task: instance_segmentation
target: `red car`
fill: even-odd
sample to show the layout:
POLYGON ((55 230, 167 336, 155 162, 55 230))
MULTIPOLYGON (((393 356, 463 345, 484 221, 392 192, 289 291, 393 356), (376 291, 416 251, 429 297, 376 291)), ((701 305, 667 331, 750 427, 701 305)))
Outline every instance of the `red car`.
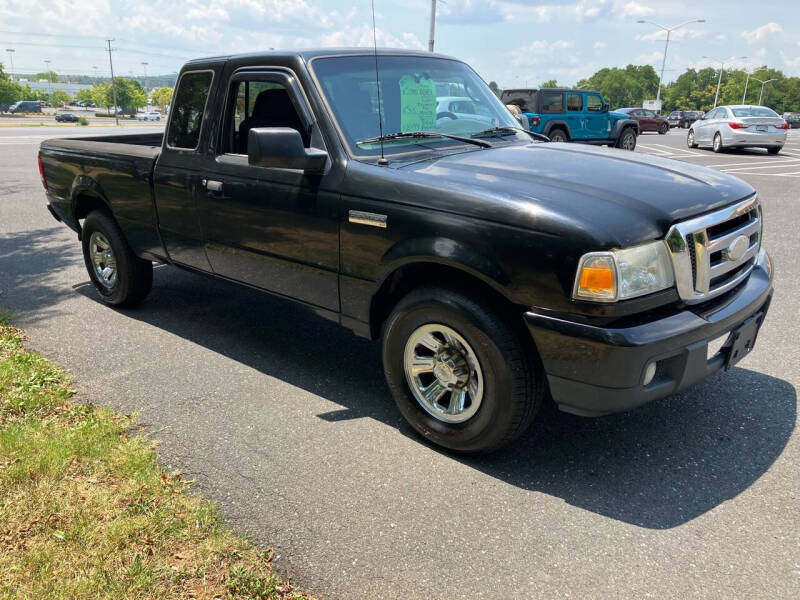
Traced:
POLYGON ((640 132, 652 131, 663 135, 669 131, 669 124, 666 118, 660 116, 651 110, 640 108, 621 108, 614 111, 624 113, 639 123, 640 132))

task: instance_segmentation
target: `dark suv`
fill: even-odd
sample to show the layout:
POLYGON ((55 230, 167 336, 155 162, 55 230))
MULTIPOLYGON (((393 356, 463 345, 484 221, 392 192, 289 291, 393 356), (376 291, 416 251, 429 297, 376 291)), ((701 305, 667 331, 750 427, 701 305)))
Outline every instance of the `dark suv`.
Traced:
POLYGON ((671 112, 667 118, 670 129, 671 127, 688 128, 693 123, 704 115, 703 111, 684 111, 680 110, 671 112))

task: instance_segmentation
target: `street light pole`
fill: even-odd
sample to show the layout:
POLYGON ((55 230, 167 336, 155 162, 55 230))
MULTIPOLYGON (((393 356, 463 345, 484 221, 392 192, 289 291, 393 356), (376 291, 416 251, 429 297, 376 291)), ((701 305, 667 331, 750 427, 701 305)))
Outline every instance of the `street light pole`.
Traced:
POLYGON ((11 72, 10 71, 11 78, 12 82, 14 78, 13 54, 16 50, 13 48, 7 48, 6 51, 7 51, 9 55, 11 72))
POLYGON ((746 79, 746 83, 744 91, 742 100, 742 104, 746 104, 746 96, 749 82, 750 74, 749 70, 745 72, 747 73, 747 75, 746 79))
MULTIPOLYGON (((714 108, 716 108, 718 102, 721 84, 721 79, 722 73, 724 69, 724 62, 709 56, 704 55, 700 58, 708 59, 719 63, 720 65, 718 80, 716 91, 714 104, 714 108)), ((744 60, 749 58, 746 56, 742 56, 737 58, 744 60)))
POLYGON ((112 57, 112 52, 111 43, 114 39, 106 39, 109 58, 110 70, 111 78, 112 96, 112 100, 114 105, 115 121, 116 125, 119 126, 119 121, 117 107, 117 102, 116 89, 114 79, 114 75, 112 57))
POLYGON ((665 67, 667 53, 671 32, 691 23, 704 23, 706 19, 693 19, 669 28, 648 20, 637 20, 637 23, 644 24, 651 24, 665 31, 667 34, 659 79, 656 102, 660 103, 660 95, 665 67))
POLYGON ((141 62, 142 66, 143 66, 144 76, 144 83, 145 93, 147 93, 147 67, 149 63, 147 62, 141 62))
POLYGON ((765 81, 763 81, 757 78, 753 77, 754 80, 757 81, 762 84, 758 104, 762 106, 762 100, 763 96, 764 86, 768 83, 775 81, 777 81, 777 78, 772 78, 765 81))

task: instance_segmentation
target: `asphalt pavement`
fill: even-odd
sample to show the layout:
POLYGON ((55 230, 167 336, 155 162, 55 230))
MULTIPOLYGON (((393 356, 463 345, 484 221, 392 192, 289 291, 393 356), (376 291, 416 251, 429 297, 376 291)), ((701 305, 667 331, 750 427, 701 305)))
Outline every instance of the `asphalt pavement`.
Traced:
POLYGON ((73 131, 1 128, 0 145, 0 304, 13 310, 35 348, 67 367, 75 376, 80 398, 108 404, 123 412, 138 411, 165 463, 197 481, 196 487, 218 502, 227 520, 261 544, 275 546, 277 570, 322 598, 797 598, 800 594, 800 450, 796 428, 800 359, 798 347, 800 131, 793 131, 785 152, 775 157, 758 151, 721 154, 685 148, 683 131, 640 136, 638 151, 716 168, 744 178, 759 191, 764 207, 764 243, 776 265, 776 295, 754 352, 728 373, 716 375, 684 393, 625 414, 590 420, 546 410, 527 434, 505 450, 486 458, 464 459, 425 445, 401 420, 381 375, 380 348, 291 304, 248 290, 167 267, 155 268, 153 293, 138 309, 115 310, 100 304, 85 272, 76 236, 47 213, 35 158, 39 140, 73 131))

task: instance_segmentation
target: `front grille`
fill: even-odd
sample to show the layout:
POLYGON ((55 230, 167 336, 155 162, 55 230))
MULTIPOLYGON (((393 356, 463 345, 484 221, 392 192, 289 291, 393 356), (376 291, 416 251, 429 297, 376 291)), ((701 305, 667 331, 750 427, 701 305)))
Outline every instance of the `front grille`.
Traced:
POLYGON ((721 210, 674 225, 666 237, 674 268, 677 288, 680 296, 687 303, 701 302, 721 294, 733 288, 747 277, 754 266, 761 242, 761 208, 757 196, 753 197, 721 210))

